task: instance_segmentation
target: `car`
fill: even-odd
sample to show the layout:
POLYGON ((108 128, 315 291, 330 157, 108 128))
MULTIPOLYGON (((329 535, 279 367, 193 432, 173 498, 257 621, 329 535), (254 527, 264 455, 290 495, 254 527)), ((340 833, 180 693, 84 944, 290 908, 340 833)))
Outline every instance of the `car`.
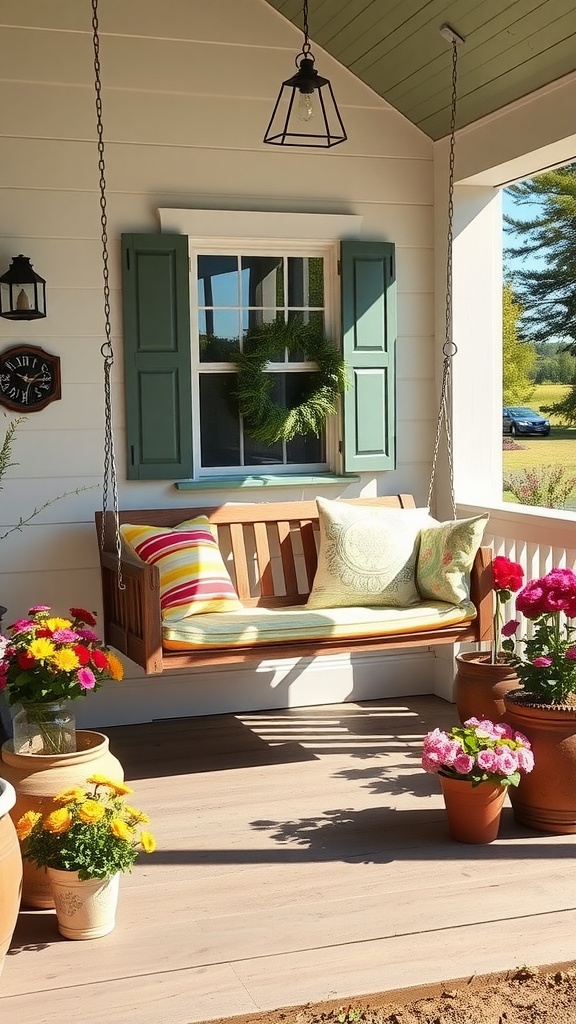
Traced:
POLYGON ((512 437, 521 434, 530 434, 544 436, 550 435, 550 422, 528 407, 516 406, 503 408, 503 434, 509 433, 512 437))

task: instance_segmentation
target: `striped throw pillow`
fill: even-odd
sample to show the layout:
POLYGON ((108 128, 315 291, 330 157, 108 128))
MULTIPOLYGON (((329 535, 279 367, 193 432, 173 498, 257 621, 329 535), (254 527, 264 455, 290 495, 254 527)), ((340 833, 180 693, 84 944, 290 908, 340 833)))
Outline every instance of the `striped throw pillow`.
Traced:
POLYGON ((207 612, 225 612, 241 610, 243 606, 239 600, 206 516, 200 516, 172 528, 130 524, 123 524, 120 529, 123 538, 143 561, 158 566, 160 574, 160 598, 163 622, 175 622, 192 615, 207 612))

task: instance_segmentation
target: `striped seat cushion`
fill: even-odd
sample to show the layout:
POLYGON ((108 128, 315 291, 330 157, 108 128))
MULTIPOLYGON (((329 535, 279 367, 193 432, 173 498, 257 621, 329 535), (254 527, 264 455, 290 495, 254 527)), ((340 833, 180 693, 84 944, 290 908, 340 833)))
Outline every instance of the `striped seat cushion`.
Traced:
POLYGON ((242 608, 207 517, 199 516, 173 528, 142 525, 124 524, 119 528, 123 538, 143 561, 158 566, 160 574, 160 601, 163 622, 177 622, 191 615, 210 612, 233 612, 242 608))

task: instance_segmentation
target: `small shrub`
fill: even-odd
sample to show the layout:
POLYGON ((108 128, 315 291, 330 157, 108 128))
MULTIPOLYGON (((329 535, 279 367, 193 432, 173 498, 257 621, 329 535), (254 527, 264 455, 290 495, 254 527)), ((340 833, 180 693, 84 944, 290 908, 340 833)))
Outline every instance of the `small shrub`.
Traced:
POLYGON ((565 466, 538 466, 506 475, 503 481, 504 490, 510 492, 521 504, 549 508, 563 508, 566 502, 576 487, 576 476, 568 476, 565 466))

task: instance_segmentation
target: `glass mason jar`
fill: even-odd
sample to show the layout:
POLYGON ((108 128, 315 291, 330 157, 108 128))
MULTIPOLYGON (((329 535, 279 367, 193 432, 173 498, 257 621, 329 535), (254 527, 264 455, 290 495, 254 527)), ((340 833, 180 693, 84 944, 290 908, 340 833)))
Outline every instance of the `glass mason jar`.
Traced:
POLYGON ((24 704, 13 719, 13 751, 18 754, 28 754, 49 755, 76 752, 76 731, 75 716, 70 710, 68 701, 58 701, 24 704))

